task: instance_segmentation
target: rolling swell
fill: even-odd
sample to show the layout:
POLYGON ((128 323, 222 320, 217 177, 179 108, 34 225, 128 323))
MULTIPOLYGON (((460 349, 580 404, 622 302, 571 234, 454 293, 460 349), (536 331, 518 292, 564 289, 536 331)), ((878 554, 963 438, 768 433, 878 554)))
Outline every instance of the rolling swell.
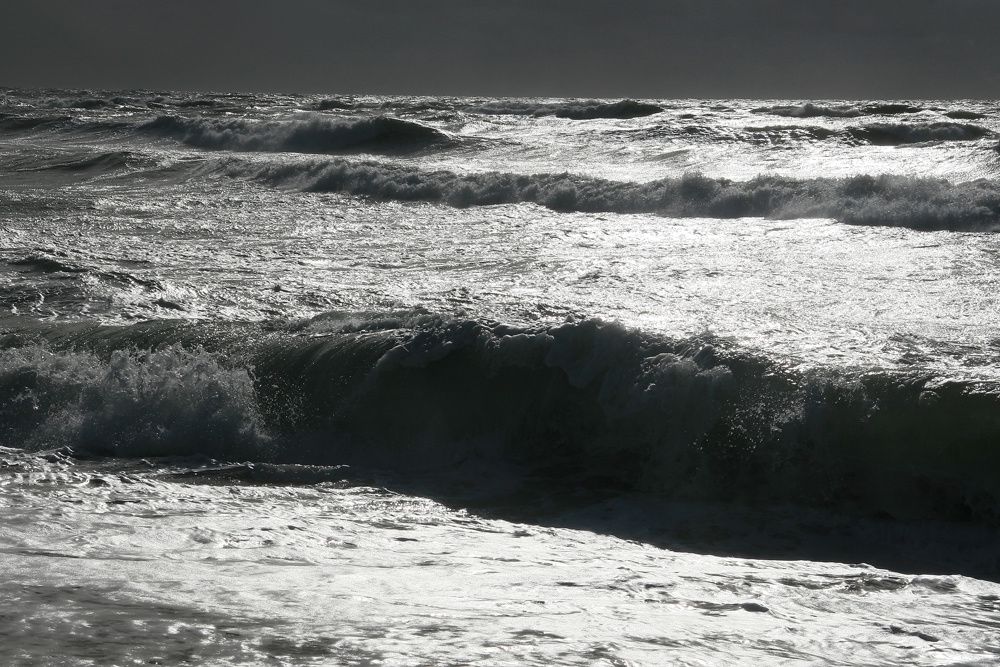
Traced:
POLYGON ((343 119, 317 115, 301 120, 269 121, 255 121, 243 119, 218 119, 196 118, 169 115, 158 117, 141 125, 140 129, 146 133, 175 139, 193 147, 217 150, 315 153, 334 153, 353 150, 392 153, 415 151, 435 145, 449 144, 452 140, 444 132, 419 123, 383 116, 355 119, 343 119))
POLYGON ((719 218, 764 217, 782 219, 828 217, 850 224, 892 226, 931 230, 993 230, 1000 227, 1000 186, 994 181, 984 180, 955 184, 944 180, 890 175, 800 180, 775 176, 760 176, 749 181, 715 179, 693 174, 643 183, 612 181, 565 173, 526 175, 494 172, 462 175, 447 171, 425 171, 401 165, 337 160, 302 164, 260 166, 230 163, 221 168, 232 176, 256 178, 275 185, 297 187, 308 191, 339 192, 391 200, 437 202, 460 207, 531 202, 562 212, 650 213, 674 217, 704 217, 719 218))
POLYGON ((0 445, 34 449, 67 446, 86 453, 127 457, 201 455, 237 460, 371 466, 412 474, 437 473, 443 482, 477 483, 467 476, 506 470, 626 491, 650 491, 670 498, 816 505, 903 518, 949 518, 995 525, 1000 517, 1000 398, 993 389, 875 371, 791 371, 765 359, 704 339, 669 340, 593 319, 526 329, 418 313, 370 314, 331 313, 306 322, 265 325, 201 324, 161 321, 123 327, 7 321, 0 344, 0 445))

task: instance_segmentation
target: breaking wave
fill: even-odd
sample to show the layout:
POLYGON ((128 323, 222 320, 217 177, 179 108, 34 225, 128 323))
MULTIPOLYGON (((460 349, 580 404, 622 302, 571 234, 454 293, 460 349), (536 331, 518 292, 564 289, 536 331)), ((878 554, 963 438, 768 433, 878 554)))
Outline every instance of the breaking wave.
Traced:
POLYGON ((945 518, 997 523, 1000 514, 1000 395, 983 387, 876 371, 793 371, 710 339, 666 339, 593 319, 533 329, 409 312, 380 314, 330 313, 305 322, 263 325, 209 324, 156 321, 125 327, 7 321, 0 342, 0 443, 30 449, 69 447, 92 454, 134 457, 204 455, 232 460, 367 466, 414 474, 433 472, 468 485, 477 483, 467 476, 514 470, 623 491, 640 490, 685 499, 796 503, 905 518, 945 518))
POLYGON ((453 140, 442 131, 419 123, 383 116, 354 119, 344 119, 318 115, 299 120, 269 121, 257 121, 242 119, 223 119, 191 118, 170 115, 158 117, 139 126, 144 132, 175 139, 193 147, 220 150, 276 152, 333 153, 348 151, 406 152, 449 143, 453 140))
POLYGON ((365 162, 335 161, 260 166, 229 162, 220 167, 231 176, 256 178, 275 185, 321 192, 339 192, 391 200, 437 202, 459 207, 529 202, 562 212, 650 213, 673 217, 736 218, 740 217, 799 218, 832 218, 849 224, 895 226, 931 230, 994 230, 1000 228, 1000 186, 995 181, 983 180, 954 184, 942 179, 890 175, 800 180, 776 176, 761 176, 745 182, 710 178, 695 174, 643 183, 613 181, 565 173, 524 175, 497 172, 458 174, 448 171, 425 171, 407 166, 365 162))

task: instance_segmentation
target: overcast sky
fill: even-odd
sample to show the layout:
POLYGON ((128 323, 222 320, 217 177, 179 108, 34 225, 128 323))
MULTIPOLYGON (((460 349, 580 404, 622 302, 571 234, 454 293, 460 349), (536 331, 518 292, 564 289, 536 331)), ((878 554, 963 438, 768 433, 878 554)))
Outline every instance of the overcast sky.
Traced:
POLYGON ((101 0, 0 0, 0 85, 211 90, 263 90, 293 92, 577 96, 594 97, 762 97, 823 98, 1000 97, 1000 0, 101 0))

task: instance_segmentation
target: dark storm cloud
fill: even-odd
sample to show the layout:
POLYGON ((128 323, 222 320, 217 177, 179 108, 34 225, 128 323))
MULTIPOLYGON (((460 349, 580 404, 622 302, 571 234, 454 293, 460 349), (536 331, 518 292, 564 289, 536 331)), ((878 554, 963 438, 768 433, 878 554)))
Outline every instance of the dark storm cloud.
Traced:
POLYGON ((994 32, 1000 23, 1000 3, 996 0, 357 0, 351 2, 330 0, 4 0, 0 13, 0 85, 448 94, 673 97, 996 97, 1000 86, 994 32))

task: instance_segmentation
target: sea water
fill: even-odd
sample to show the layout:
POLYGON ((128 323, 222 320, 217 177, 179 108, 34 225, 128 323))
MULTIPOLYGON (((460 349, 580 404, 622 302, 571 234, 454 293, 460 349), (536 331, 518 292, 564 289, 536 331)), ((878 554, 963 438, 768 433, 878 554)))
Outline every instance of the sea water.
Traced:
POLYGON ((1000 661, 1000 235, 1000 108, 987 102, 474 99, 5 89, 0 94, 0 481, 1 662, 9 664, 964 664, 1000 661))

